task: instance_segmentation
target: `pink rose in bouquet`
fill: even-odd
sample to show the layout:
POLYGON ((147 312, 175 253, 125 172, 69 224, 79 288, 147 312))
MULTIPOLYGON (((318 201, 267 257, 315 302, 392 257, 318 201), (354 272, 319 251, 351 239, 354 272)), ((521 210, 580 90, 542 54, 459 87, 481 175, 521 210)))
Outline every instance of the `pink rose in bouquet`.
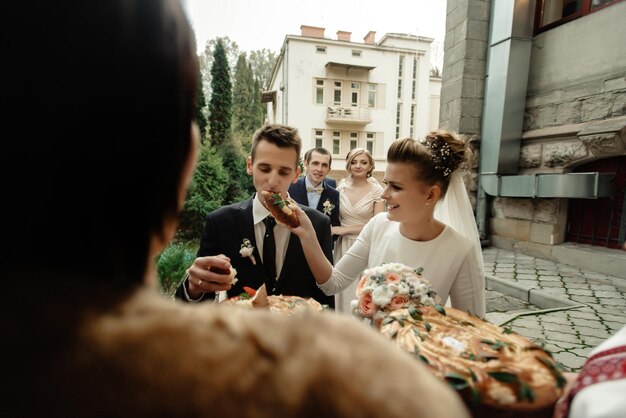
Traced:
POLYGON ((371 318, 373 314, 374 314, 376 310, 376 306, 374 304, 372 300, 372 296, 371 292, 364 292, 362 296, 359 300, 358 309, 360 315, 367 318, 371 318))

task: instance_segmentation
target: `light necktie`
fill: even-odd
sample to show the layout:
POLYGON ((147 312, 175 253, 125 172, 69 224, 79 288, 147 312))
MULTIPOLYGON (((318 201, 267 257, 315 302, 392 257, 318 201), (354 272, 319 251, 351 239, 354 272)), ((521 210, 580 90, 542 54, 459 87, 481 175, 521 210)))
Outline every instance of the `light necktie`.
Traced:
POLYGON ((323 187, 321 186, 317 186, 319 187, 307 187, 307 192, 317 192, 318 194, 322 194, 323 190, 323 187))
POLYGON ((271 294, 275 286, 276 278, 276 247, 274 233, 274 227, 276 223, 275 219, 272 216, 268 216, 263 219, 266 229, 263 241, 263 263, 267 279, 266 286, 268 293, 271 294))

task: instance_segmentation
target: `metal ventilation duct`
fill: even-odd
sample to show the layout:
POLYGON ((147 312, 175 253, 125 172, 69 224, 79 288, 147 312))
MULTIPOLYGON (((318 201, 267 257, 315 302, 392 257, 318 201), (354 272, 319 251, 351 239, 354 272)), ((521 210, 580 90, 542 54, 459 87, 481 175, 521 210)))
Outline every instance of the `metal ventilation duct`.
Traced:
MULTIPOLYGON (((488 49, 480 160, 480 186, 490 196, 544 198, 593 198, 611 196, 614 192, 610 182, 611 175, 595 173, 580 173, 517 175, 527 91, 527 87, 532 43, 533 1, 525 0, 493 0, 491 13, 488 49)), ((485 220, 479 218, 485 214, 485 199, 479 196, 477 209, 479 224, 485 220)))

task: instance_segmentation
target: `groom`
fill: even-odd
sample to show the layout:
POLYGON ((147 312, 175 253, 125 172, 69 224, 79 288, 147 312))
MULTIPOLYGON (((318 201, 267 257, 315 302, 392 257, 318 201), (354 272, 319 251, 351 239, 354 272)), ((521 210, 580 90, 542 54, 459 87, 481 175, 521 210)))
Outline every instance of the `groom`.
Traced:
MULTIPOLYGON (((265 283, 268 294, 279 294, 313 298, 322 304, 334 307, 334 296, 326 296, 318 287, 304 256, 300 239, 284 225, 270 223, 273 219, 259 199, 259 193, 264 190, 285 193, 290 185, 298 178, 300 171, 297 163, 301 145, 301 139, 296 129, 283 125, 264 125, 255 132, 252 143, 251 154, 247 160, 247 171, 252 177, 257 193, 244 201, 220 208, 208 214, 197 257, 188 271, 188 275, 176 290, 176 298, 190 302, 196 302, 214 299, 216 291, 226 290, 229 297, 241 295, 244 286, 256 289, 265 283), (237 270, 237 283, 231 285, 227 275, 210 271, 211 266, 226 269, 231 266, 237 270), (249 252, 242 251, 246 246, 249 252)), ((313 209, 303 206, 303 210, 313 223, 319 243, 326 257, 332 263, 332 242, 329 218, 313 209)))
POLYGON ((330 186, 325 179, 331 168, 332 157, 327 149, 320 147, 307 151, 304 156, 304 166, 306 174, 288 188, 290 197, 300 204, 313 208, 327 215, 330 219, 332 226, 340 226, 339 211, 339 193, 335 188, 330 186))

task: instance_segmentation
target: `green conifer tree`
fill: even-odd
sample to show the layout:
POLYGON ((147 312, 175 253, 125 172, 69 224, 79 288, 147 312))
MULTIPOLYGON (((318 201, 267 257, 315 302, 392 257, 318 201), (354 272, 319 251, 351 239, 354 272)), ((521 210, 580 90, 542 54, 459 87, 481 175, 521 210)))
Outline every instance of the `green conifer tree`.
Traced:
POLYGON ((225 195, 229 181, 229 176, 223 165, 221 158, 210 144, 206 143, 201 146, 197 166, 187 192, 187 197, 179 221, 178 237, 187 240, 198 240, 203 231, 207 214, 223 205, 225 195))
POLYGON ((233 131, 237 133, 249 134, 259 127, 259 122, 256 118, 254 106, 255 87, 251 69, 246 59, 245 54, 241 53, 238 59, 235 69, 233 88, 233 131))
POLYGON ((206 138, 208 122, 204 112, 206 105, 206 101, 205 96, 203 90, 203 83, 202 76, 200 70, 198 70, 198 87, 195 117, 197 123, 200 131, 200 137, 201 143, 204 143, 206 138))
POLYGON ((213 56, 214 60, 211 69, 211 87, 212 93, 209 104, 209 114, 210 140, 214 147, 219 147, 230 136, 232 113, 232 89, 228 64, 223 44, 220 39, 216 44, 213 56))

